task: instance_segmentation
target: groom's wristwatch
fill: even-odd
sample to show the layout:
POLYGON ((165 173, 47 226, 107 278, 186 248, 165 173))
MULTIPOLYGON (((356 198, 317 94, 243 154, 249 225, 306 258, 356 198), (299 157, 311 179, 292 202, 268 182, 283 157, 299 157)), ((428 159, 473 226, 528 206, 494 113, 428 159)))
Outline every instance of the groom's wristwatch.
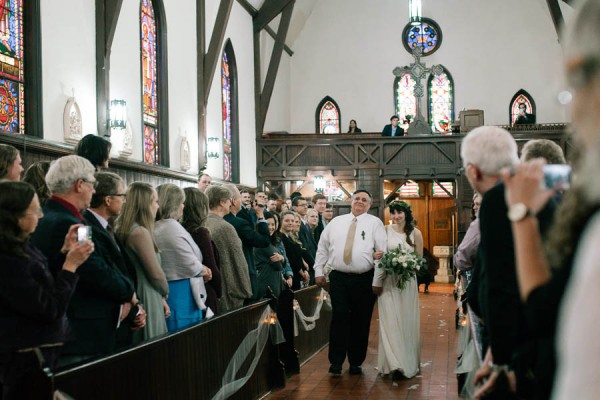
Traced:
POLYGON ((530 216, 535 216, 535 213, 530 209, 528 209, 526 205, 522 203, 516 203, 509 207, 507 215, 509 220, 513 222, 518 222, 530 216))

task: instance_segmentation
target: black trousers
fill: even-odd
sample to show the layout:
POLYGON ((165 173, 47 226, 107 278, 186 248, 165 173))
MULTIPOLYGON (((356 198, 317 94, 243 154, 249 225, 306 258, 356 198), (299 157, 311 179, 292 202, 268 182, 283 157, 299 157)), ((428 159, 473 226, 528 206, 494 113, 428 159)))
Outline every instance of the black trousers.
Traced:
POLYGON ((376 298, 372 291, 373 270, 360 274, 349 274, 333 270, 330 275, 330 291, 332 306, 332 318, 330 330, 329 357, 330 364, 343 365, 347 355, 350 366, 361 366, 366 357, 372 312, 376 298))

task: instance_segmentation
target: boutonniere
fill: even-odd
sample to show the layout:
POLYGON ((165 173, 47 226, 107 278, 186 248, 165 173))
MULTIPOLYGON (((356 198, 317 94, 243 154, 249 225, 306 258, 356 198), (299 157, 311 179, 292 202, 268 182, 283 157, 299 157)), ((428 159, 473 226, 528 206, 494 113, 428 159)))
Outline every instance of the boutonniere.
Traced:
POLYGON ((362 239, 363 240, 365 240, 365 234, 364 229, 361 233, 362 239))

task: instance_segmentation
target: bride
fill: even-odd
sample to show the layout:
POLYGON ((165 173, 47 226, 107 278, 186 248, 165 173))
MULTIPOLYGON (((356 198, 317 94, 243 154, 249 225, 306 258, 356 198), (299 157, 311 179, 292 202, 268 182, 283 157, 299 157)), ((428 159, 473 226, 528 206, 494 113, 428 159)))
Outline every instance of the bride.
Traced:
MULTIPOLYGON (((383 289, 378 299, 379 323, 378 371, 383 374, 393 373, 393 379, 397 380, 403 377, 412 378, 418 373, 420 360, 420 320, 418 296, 418 289, 416 277, 407 282, 403 290, 396 287, 397 279, 394 275, 387 275, 383 281, 383 289)), ((393 224, 386 226, 388 250, 394 249, 401 245, 405 250, 415 251, 418 255, 423 256, 423 240, 421 232, 415 227, 410 205, 402 201, 394 201, 389 206, 391 217, 393 224)))

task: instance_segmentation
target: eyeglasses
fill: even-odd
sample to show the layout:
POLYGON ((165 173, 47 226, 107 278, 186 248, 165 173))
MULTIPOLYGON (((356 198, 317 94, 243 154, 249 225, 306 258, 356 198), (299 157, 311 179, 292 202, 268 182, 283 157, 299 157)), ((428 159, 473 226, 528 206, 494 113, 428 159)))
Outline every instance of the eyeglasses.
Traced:
POLYGON ((91 186, 95 189, 97 187, 98 183, 96 180, 92 181, 88 180, 84 178, 79 178, 85 183, 89 183, 87 184, 93 185, 91 186))
POLYGON ((125 200, 127 196, 128 195, 124 193, 122 194, 108 194, 108 196, 113 196, 117 197, 116 196, 120 197, 124 200, 125 200))

